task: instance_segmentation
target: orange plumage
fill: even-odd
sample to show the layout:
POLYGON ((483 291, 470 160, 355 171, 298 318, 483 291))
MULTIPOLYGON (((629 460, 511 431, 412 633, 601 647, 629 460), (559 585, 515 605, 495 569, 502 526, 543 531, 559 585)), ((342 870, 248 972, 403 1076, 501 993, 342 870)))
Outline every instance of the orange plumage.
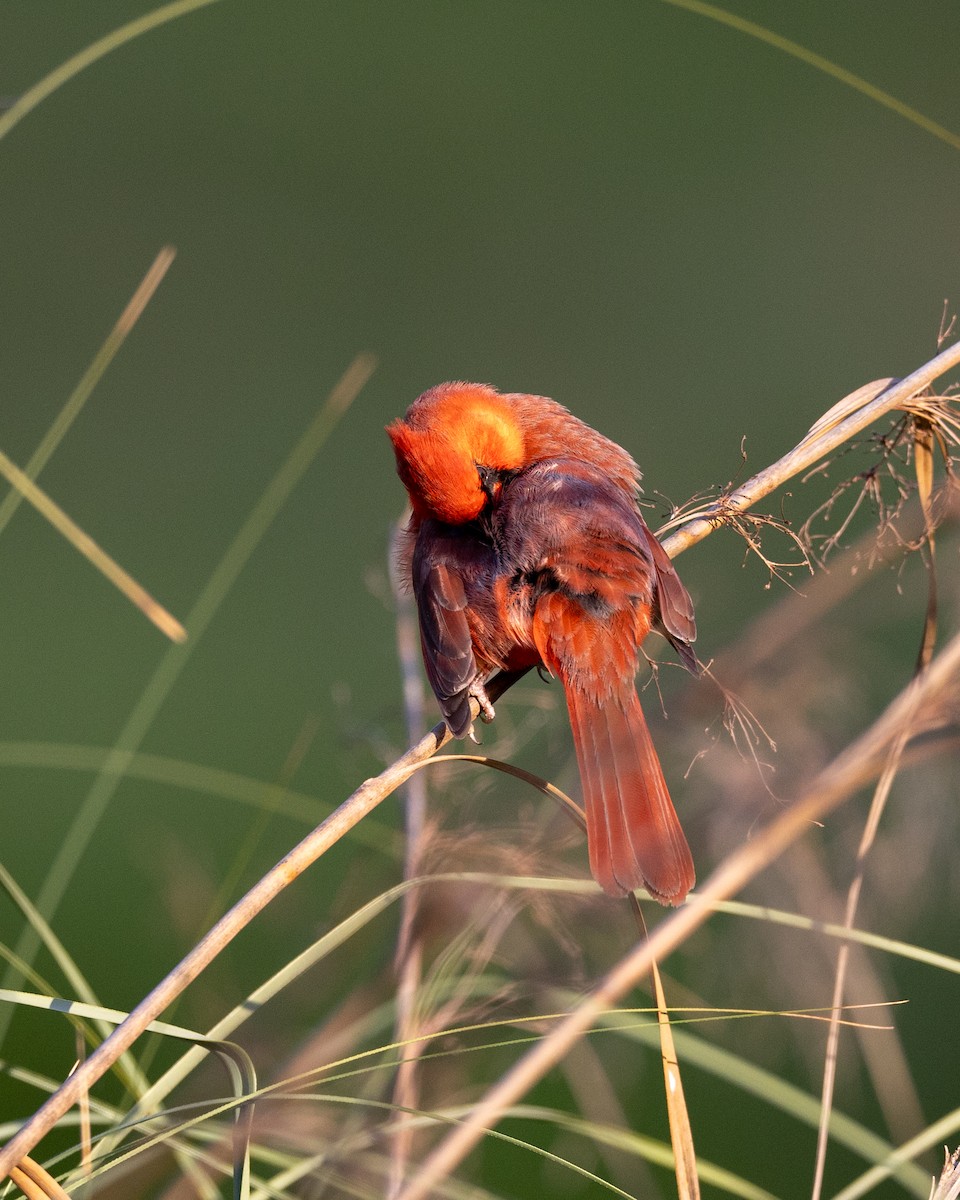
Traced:
POLYGON ((668 556, 645 524, 637 506, 640 471, 628 453, 546 397, 502 393, 481 384, 446 383, 424 393, 387 429, 413 510, 400 564, 417 598, 425 669, 448 725, 457 737, 471 732, 470 699, 476 697, 487 720, 494 714, 483 686, 496 671, 519 672, 541 665, 560 679, 565 693, 584 793, 591 873, 612 896, 643 886, 662 903, 679 904, 694 883, 694 867, 635 690, 640 646, 652 626, 664 634, 691 670, 698 670, 690 644, 696 636, 692 604, 668 556))

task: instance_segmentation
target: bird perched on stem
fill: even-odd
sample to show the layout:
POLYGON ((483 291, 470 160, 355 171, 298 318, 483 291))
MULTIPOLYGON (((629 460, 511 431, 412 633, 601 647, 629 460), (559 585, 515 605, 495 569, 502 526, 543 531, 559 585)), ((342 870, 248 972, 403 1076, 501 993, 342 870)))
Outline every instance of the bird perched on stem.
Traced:
POLYGON ((425 669, 447 724, 456 737, 472 734, 470 702, 474 698, 485 721, 495 716, 485 685, 496 671, 521 674, 535 665, 558 677, 564 688, 584 793, 590 864, 595 880, 612 896, 643 886, 661 903, 680 904, 695 881, 693 863, 634 687, 641 645, 651 628, 659 629, 695 674, 699 666, 690 645, 696 636, 692 602, 664 549, 647 527, 636 504, 641 471, 627 452, 547 397, 500 392, 486 385, 453 381, 426 391, 387 429, 413 512, 400 550, 401 577, 409 582, 416 597, 425 669))

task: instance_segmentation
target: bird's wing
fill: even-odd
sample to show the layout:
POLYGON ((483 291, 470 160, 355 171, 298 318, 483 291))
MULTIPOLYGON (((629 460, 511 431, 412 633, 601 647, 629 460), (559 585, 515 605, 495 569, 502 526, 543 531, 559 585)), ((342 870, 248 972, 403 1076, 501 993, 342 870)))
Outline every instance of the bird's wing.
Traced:
POLYGON ((697 633, 692 599, 679 577, 670 558, 655 535, 644 525, 644 533, 649 547, 656 578, 657 623, 688 669, 695 674, 699 674, 700 667, 695 654, 690 645, 696 639, 697 633))
POLYGON ((414 565, 413 583, 418 609, 423 658, 428 678, 444 717, 455 736, 465 736, 471 725, 468 689, 478 675, 467 615, 467 602, 463 579, 454 566, 444 561, 432 561, 429 554, 417 555, 414 565))

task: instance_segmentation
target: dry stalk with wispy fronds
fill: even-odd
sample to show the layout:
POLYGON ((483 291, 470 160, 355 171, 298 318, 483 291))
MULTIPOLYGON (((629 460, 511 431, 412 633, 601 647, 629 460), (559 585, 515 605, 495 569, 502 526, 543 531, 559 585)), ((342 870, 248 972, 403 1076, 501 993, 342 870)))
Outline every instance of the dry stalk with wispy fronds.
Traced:
MULTIPOLYGON (((650 937, 619 962, 583 1002, 495 1085, 462 1124, 441 1143, 401 1192, 402 1200, 427 1197, 510 1105, 526 1092, 644 973, 708 919, 714 902, 734 895, 808 829, 810 822, 840 804, 877 773, 892 744, 907 730, 915 733, 955 685, 960 664, 960 637, 953 640, 891 705, 879 720, 816 778, 807 790, 760 834, 729 856, 684 907, 662 922, 650 937)), ((235 905, 36 1112, 0 1152, 0 1176, 6 1176, 164 1010, 277 895, 406 780, 450 739, 448 730, 441 723, 378 777, 366 781, 335 812, 296 846, 235 905)), ((904 380, 871 383, 831 408, 789 454, 711 504, 681 518, 683 523, 662 539, 672 557, 733 520, 791 478, 806 471, 892 410, 905 410, 944 373, 960 364, 960 344, 943 351, 904 380)))

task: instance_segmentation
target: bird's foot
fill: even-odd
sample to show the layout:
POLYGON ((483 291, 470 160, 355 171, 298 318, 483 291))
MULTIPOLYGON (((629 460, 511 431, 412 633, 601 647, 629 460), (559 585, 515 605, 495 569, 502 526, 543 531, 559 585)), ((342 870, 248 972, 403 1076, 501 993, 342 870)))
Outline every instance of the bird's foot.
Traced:
POLYGON ((495 717, 495 710, 492 703, 487 695, 484 685, 479 681, 475 681, 468 689, 469 696, 477 701, 479 708, 479 713, 480 719, 486 723, 491 723, 495 717))
MULTIPOLYGON (((495 717, 495 711, 492 703, 488 697, 483 682, 475 681, 468 690, 468 695, 477 702, 479 709, 479 716, 482 721, 487 724, 493 721, 495 717)), ((480 741, 476 735, 473 725, 471 725, 468 735, 469 739, 476 745, 481 745, 480 741)))

